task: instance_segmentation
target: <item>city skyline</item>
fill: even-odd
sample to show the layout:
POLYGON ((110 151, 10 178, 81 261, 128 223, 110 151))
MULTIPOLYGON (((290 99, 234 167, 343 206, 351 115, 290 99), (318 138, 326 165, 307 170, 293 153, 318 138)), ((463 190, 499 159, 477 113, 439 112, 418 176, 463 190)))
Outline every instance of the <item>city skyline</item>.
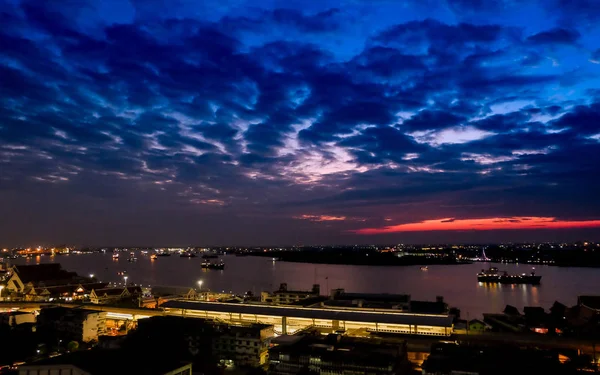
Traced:
POLYGON ((200 246, 399 243, 471 243, 600 240, 600 165, 600 7, 591 1, 385 1, 239 1, 231 2, 146 1, 112 2, 85 0, 74 5, 56 1, 0 0, 0 88, 0 242, 8 246, 69 243, 104 246, 195 244, 200 246))

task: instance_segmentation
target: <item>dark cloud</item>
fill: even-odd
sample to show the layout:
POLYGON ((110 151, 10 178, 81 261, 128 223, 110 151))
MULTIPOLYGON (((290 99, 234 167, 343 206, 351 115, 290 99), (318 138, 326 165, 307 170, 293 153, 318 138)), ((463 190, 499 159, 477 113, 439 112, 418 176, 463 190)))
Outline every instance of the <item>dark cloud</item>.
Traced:
MULTIPOLYGON (((122 4, 107 13, 99 2, 23 1, 0 4, 0 118, 0 228, 14 228, 0 233, 9 242, 38 240, 106 244, 151 238, 159 242, 291 243, 298 233, 304 241, 345 242, 344 229, 354 229, 359 221, 339 221, 339 234, 312 221, 300 230, 294 217, 305 215, 351 217, 379 225, 386 216, 402 222, 442 218, 545 216, 567 218, 595 217, 600 210, 594 187, 598 186, 599 112, 595 64, 578 65, 574 61, 598 60, 589 28, 563 24, 507 25, 498 15, 515 7, 515 1, 448 1, 458 23, 413 17, 402 23, 382 17, 377 24, 364 22, 352 1, 339 9, 314 5, 311 9, 215 6, 176 1, 167 7, 155 1, 122 4), (568 55, 548 45, 578 44, 568 55), (533 34, 524 38, 521 34, 524 25, 533 34), (53 217, 52 231, 46 228, 47 217, 53 217), (45 220, 31 219, 31 212, 39 213, 45 220), (130 230, 128 222, 145 230, 130 230)), ((586 10, 585 21, 593 19, 593 4, 561 4, 573 16, 586 10)))
POLYGON ((424 110, 419 112, 407 120, 402 123, 402 129, 409 132, 420 131, 435 129, 441 129, 458 125, 466 121, 466 118, 449 112, 430 110, 424 110))
POLYGON ((594 103, 588 106, 578 106, 568 113, 565 114, 551 124, 555 129, 559 130, 566 128, 572 133, 580 135, 591 135, 600 134, 600 103, 594 103))
POLYGON ((527 38, 527 41, 537 44, 575 44, 580 37, 580 33, 573 29, 557 28, 545 31, 532 35, 527 38))
POLYGON ((455 25, 448 25, 432 19, 427 19, 422 21, 413 21, 392 27, 382 32, 374 38, 377 42, 403 44, 409 46, 419 46, 426 43, 433 47, 448 48, 458 48, 470 43, 487 43, 496 41, 502 37, 504 32, 503 28, 498 25, 477 25, 462 23, 455 25))

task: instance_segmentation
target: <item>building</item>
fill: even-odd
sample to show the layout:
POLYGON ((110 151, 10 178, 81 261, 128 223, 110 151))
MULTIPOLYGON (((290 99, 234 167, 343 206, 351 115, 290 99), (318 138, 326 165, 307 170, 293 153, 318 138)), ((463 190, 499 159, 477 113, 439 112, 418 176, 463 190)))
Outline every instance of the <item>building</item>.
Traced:
POLYGON ((154 350, 166 344, 170 347, 162 352, 172 351, 180 355, 184 354, 190 359, 211 356, 216 359, 227 363, 231 362, 238 366, 257 366, 264 365, 268 360, 268 352, 270 341, 274 336, 274 330, 272 325, 268 325, 252 323, 240 324, 231 324, 213 320, 177 317, 173 316, 158 316, 140 320, 134 335, 143 338, 142 342, 136 342, 133 346, 138 347, 148 345, 154 350))
POLYGON ((473 319, 467 322, 467 329, 472 332, 477 333, 478 333, 490 330, 492 327, 483 321, 478 319, 473 319))
POLYGON ((105 304, 114 303, 126 299, 142 295, 142 291, 140 287, 109 287, 107 288, 93 289, 89 295, 90 302, 97 304, 105 304))
POLYGON ((453 326, 453 317, 447 314, 420 314, 406 313, 394 310, 339 309, 315 307, 275 306, 245 303, 227 303, 192 301, 168 301, 161 306, 169 313, 173 313, 183 316, 212 319, 235 323, 259 323, 273 325, 277 334, 291 334, 310 327, 315 327, 336 330, 365 330, 371 332, 399 333, 415 335, 448 336, 452 334, 453 326))
POLYGON ((37 331, 42 335, 57 337, 63 340, 83 342, 97 341, 99 336, 105 333, 107 313, 98 311, 75 308, 56 307, 42 308, 37 320, 37 331))
POLYGON ((429 375, 454 374, 469 375, 508 374, 562 374, 557 351, 547 351, 536 349, 524 349, 508 344, 493 346, 461 345, 453 343, 437 343, 432 345, 431 352, 422 365, 422 375, 429 375))
POLYGON ((333 307, 371 308, 392 309, 402 311, 409 311, 410 309, 411 296, 406 294, 369 293, 349 293, 342 289, 335 289, 331 291, 330 300, 324 303, 324 307, 332 306, 333 307))
POLYGON ((234 325, 229 325, 217 327, 219 334, 214 338, 212 347, 213 352, 219 360, 230 360, 234 361, 236 365, 258 367, 256 366, 265 365, 268 361, 268 350, 270 346, 270 341, 274 336, 274 327, 271 325, 254 323, 256 324, 234 325))
POLYGON ((141 359, 132 359, 130 354, 120 350, 85 350, 40 361, 19 367, 18 375, 47 375, 51 374, 70 375, 127 375, 131 374, 156 375, 192 375, 192 365, 166 356, 156 355, 147 360, 141 359))
POLYGON ((0 326, 8 326, 13 327, 25 323, 36 323, 36 317, 35 313, 31 312, 14 311, 10 312, 0 313, 0 326))
POLYGON ((282 305, 296 303, 310 298, 319 297, 320 293, 320 288, 319 284, 314 284, 310 291, 300 291, 288 290, 288 287, 286 283, 280 284, 280 288, 272 293, 264 292, 261 293, 261 302, 282 305))
POLYGON ((302 373, 349 375, 367 374, 372 375, 388 375, 408 373, 409 365, 405 344, 393 344, 374 339, 358 338, 332 334, 325 337, 321 335, 298 336, 296 340, 276 346, 270 350, 270 361, 269 374, 278 375, 294 375, 302 373))
POLYGON ((15 300, 44 301, 54 297, 58 298, 66 295, 72 298, 77 288, 83 284, 89 283, 93 280, 79 276, 75 273, 64 270, 59 263, 47 263, 49 264, 25 265, 16 265, 11 267, 8 272, 5 290, 3 292, 3 296, 15 300))
POLYGON ((422 301, 412 300, 410 295, 406 294, 354 293, 349 293, 342 289, 335 289, 331 291, 330 299, 322 303, 323 307, 327 307, 342 308, 346 307, 351 308, 374 309, 389 309, 420 314, 447 314, 449 311, 448 305, 444 302, 443 297, 438 296, 435 301, 422 301))
POLYGON ((84 283, 82 284, 73 284, 50 286, 43 286, 31 288, 24 292, 23 296, 25 301, 36 301, 40 302, 45 301, 63 301, 67 302, 88 299, 92 290, 106 287, 107 283, 84 283))

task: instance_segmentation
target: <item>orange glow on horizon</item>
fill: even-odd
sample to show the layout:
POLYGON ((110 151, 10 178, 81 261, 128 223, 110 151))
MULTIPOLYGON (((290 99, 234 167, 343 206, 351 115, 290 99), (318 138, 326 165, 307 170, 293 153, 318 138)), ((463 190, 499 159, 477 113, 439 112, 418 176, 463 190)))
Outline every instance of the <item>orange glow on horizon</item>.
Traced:
POLYGON ((510 230, 555 229, 584 228, 596 228, 600 227, 600 220, 592 220, 574 221, 558 220, 553 217, 509 217, 505 218, 460 219, 449 218, 426 220, 419 222, 394 225, 380 228, 364 228, 350 231, 354 233, 367 235, 402 232, 437 231, 465 231, 510 230))
POLYGON ((342 221, 346 220, 346 216, 341 216, 321 215, 303 215, 294 217, 296 219, 300 219, 314 221, 342 221))

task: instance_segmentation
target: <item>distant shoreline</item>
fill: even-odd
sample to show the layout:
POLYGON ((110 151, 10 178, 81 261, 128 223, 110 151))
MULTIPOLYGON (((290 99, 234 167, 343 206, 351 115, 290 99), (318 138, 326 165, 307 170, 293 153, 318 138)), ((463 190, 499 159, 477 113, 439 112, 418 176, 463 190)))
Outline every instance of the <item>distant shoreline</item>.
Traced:
POLYGON ((246 256, 254 256, 274 258, 277 261, 297 263, 327 264, 348 265, 381 266, 417 266, 440 265, 456 265, 471 264, 474 262, 468 261, 460 261, 454 258, 448 257, 439 257, 406 256, 400 257, 388 254, 384 254, 368 253, 370 254, 358 253, 352 254, 332 252, 272 252, 264 253, 256 252, 243 255, 246 256))

